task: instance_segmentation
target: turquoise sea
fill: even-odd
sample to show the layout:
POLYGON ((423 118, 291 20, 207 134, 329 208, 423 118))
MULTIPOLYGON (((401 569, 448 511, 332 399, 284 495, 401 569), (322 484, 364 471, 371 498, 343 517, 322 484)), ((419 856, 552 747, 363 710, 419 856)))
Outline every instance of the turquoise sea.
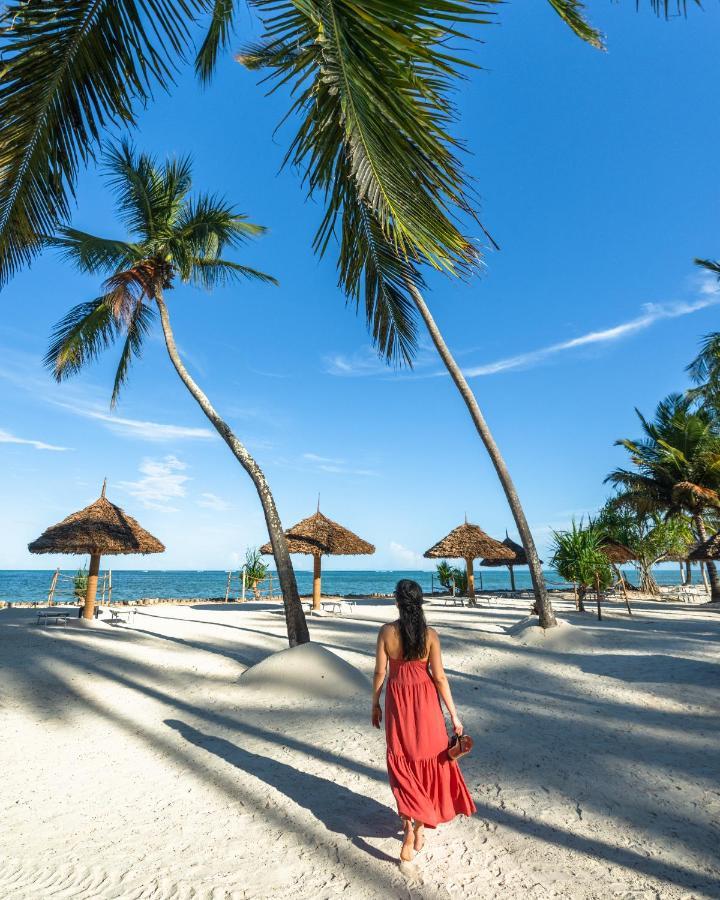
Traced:
MULTIPOLYGON (((113 570, 113 601, 131 600, 145 597, 172 598, 224 598, 227 580, 227 571, 161 570, 113 570)), ((414 578, 426 592, 440 588, 437 579, 431 571, 337 571, 329 570, 323 573, 323 593, 344 595, 355 594, 391 593, 399 578, 414 578)), ((47 597, 53 570, 0 570, 0 601, 44 601, 47 597)), ((478 569, 475 574, 477 587, 493 590, 509 589, 510 585, 507 569, 478 569)), ((655 574, 660 584, 677 584, 679 580, 678 567, 656 569, 655 574)), ((310 594, 312 587, 312 572, 296 570, 299 589, 302 594, 310 594)), ((72 585, 71 577, 60 580, 61 587, 56 596, 58 602, 70 600, 72 585)), ((531 587, 528 570, 520 568, 515 571, 516 585, 518 589, 531 587)), ((553 570, 544 571, 549 588, 568 587, 553 570)), ((634 573, 630 568, 626 573, 630 580, 635 582, 634 573)), ((71 576, 75 574, 74 570, 63 570, 64 575, 71 576)), ((238 587, 236 578, 232 589, 237 596, 238 587)), ((273 580, 277 591, 277 580, 273 580)))

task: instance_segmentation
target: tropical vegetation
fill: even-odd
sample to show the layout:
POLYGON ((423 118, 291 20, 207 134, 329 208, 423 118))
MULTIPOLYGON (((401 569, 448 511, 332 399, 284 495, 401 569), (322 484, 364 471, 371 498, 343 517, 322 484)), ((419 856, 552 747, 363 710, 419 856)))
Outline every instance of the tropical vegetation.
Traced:
MULTIPOLYGON (((643 437, 636 439, 623 439, 617 442, 628 451, 632 468, 617 468, 606 477, 618 492, 612 503, 634 511, 640 516, 657 515, 669 520, 684 516, 689 517, 697 541, 705 541, 708 536, 706 516, 720 507, 720 421, 711 406, 698 404, 689 396, 676 394, 668 397, 658 405, 653 420, 648 420, 638 411, 643 437)), ((720 583, 715 563, 709 560, 707 567, 713 601, 720 600, 720 583)))
MULTIPOLYGON (((453 113, 448 93, 468 61, 449 51, 447 43, 495 20, 497 0, 438 0, 432 2, 368 0, 361 8, 344 0, 253 0, 265 26, 261 40, 241 54, 240 60, 251 68, 269 68, 278 85, 288 84, 293 96, 291 110, 302 118, 286 157, 299 167, 310 191, 325 194, 325 212, 314 245, 321 254, 339 232, 339 274, 343 291, 364 314, 379 352, 391 361, 411 363, 416 344, 415 312, 419 314, 468 409, 505 492, 528 559, 541 625, 555 624, 535 546, 516 489, 474 395, 446 345, 422 295, 421 263, 454 275, 468 275, 478 263, 477 243, 460 232, 455 213, 475 218, 474 202, 456 153, 459 141, 448 132, 453 113)), ((13 0, 0 16, 0 48, 4 62, 0 84, 0 285, 31 260, 46 236, 67 223, 79 171, 93 156, 108 127, 135 125, 137 109, 148 103, 157 88, 171 89, 177 68, 191 56, 197 19, 207 24, 194 60, 199 79, 209 82, 220 52, 229 45, 239 7, 233 0, 69 0, 13 0)), ((579 0, 549 0, 550 6, 579 37, 596 47, 603 46, 602 36, 586 20, 579 0)), ((652 9, 661 14, 686 7, 684 0, 651 0, 652 9)))
POLYGON ((554 531, 551 564, 562 578, 574 584, 577 610, 585 613, 584 602, 589 591, 596 591, 598 619, 602 617, 600 602, 601 591, 613 584, 613 571, 607 556, 603 550, 604 530, 591 520, 586 525, 581 518, 579 523, 573 518, 570 529, 563 531, 554 531))
POLYGON ((258 463, 225 422, 187 370, 177 349, 166 298, 178 281, 209 289, 245 278, 273 284, 273 277, 224 257, 224 253, 263 233, 263 228, 250 222, 222 199, 205 194, 191 195, 192 175, 190 159, 184 158, 162 164, 124 142, 106 153, 106 174, 115 195, 119 220, 132 233, 129 240, 97 236, 66 226, 45 241, 82 272, 105 277, 98 297, 73 307, 55 328, 45 362, 59 382, 76 374, 119 340, 121 349, 110 401, 115 404, 127 380, 133 360, 139 357, 155 315, 159 316, 167 352, 180 379, 253 482, 261 503, 274 554, 283 597, 290 646, 310 640, 282 525, 270 487, 258 463))
POLYGON ((249 547, 246 551, 243 569, 246 587, 253 592, 255 599, 260 599, 260 594, 259 584, 268 576, 269 566, 263 558, 259 548, 249 547))

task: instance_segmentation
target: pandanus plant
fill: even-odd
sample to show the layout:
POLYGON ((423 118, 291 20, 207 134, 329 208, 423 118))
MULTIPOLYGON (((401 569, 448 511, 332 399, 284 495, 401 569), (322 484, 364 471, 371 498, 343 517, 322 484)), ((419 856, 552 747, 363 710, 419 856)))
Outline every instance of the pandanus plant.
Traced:
POLYGON ((158 164, 151 156, 138 153, 126 142, 107 152, 106 170, 115 193, 120 221, 132 232, 132 240, 100 237, 65 226, 46 242, 57 249, 83 273, 106 275, 99 297, 74 307, 57 325, 45 360, 58 382, 76 374, 119 340, 121 349, 110 402, 114 405, 128 377, 132 360, 139 356, 154 318, 159 314, 166 350, 180 379, 251 479, 259 497, 273 549, 284 602, 290 646, 310 640, 285 536, 273 496, 261 467, 218 412, 185 367, 175 342, 166 296, 180 282, 210 289, 244 278, 273 284, 273 277, 223 257, 225 252, 264 232, 262 227, 251 223, 221 199, 207 195, 191 196, 191 164, 188 158, 158 164))

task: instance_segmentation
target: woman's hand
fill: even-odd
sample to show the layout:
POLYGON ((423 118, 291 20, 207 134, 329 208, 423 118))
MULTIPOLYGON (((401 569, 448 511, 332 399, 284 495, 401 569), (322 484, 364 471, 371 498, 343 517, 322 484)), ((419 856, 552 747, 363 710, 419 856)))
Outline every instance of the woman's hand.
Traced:
POLYGON ((451 717, 452 724, 454 733, 460 737, 463 733, 463 725, 458 716, 455 715, 451 717))
POLYGON ((380 729, 382 718, 382 712, 380 704, 378 703, 372 705, 372 712, 371 719, 373 727, 380 729))

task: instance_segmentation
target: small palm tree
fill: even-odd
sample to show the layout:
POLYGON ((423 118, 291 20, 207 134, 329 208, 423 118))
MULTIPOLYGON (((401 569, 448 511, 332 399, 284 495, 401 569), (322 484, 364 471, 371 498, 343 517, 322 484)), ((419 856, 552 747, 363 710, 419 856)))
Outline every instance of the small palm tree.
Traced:
POLYGON ((122 347, 110 403, 115 404, 127 379, 132 360, 139 355, 156 311, 159 315, 168 355, 183 383, 253 481, 262 506, 276 561, 283 596, 290 646, 310 640, 285 537, 274 499, 260 466, 221 417, 186 369, 176 346, 165 295, 179 281, 210 289, 244 277, 273 284, 273 277, 224 258, 222 253, 263 232, 263 227, 253 225, 218 198, 206 195, 191 197, 191 165, 188 158, 160 165, 150 156, 136 153, 126 141, 107 153, 107 171, 116 196, 120 219, 135 234, 132 242, 100 237, 66 227, 60 229, 58 235, 47 240, 82 272, 107 275, 98 298, 74 307, 57 325, 45 360, 58 382, 77 373, 120 338, 122 347))
MULTIPOLYGON (((637 413, 645 437, 637 440, 623 439, 616 443, 628 449, 634 469, 615 469, 606 479, 620 491, 615 503, 629 507, 642 515, 657 513, 669 519, 684 513, 689 516, 698 539, 703 542, 708 537, 705 516, 708 511, 720 509, 720 437, 717 419, 709 408, 692 409, 692 399, 672 394, 658 405, 653 422, 637 413)), ((713 601, 720 600, 720 583, 715 563, 707 562, 707 569, 713 601)))
POLYGON ((584 601, 588 591, 594 588, 597 592, 598 619, 601 619, 600 597, 598 592, 612 584, 613 576, 611 565, 602 549, 603 531, 591 521, 584 527, 582 521, 578 524, 573 518, 570 530, 554 533, 554 543, 551 563, 562 578, 576 585, 576 602, 578 611, 585 612, 584 601))
POLYGON ((248 548, 246 551, 244 567, 245 581, 247 587, 251 589, 256 600, 260 599, 259 584, 266 578, 269 568, 268 564, 264 561, 258 548, 248 548))
POLYGON ((439 581, 442 587, 449 591, 454 583, 454 569, 445 559, 436 565, 436 573, 439 581))

